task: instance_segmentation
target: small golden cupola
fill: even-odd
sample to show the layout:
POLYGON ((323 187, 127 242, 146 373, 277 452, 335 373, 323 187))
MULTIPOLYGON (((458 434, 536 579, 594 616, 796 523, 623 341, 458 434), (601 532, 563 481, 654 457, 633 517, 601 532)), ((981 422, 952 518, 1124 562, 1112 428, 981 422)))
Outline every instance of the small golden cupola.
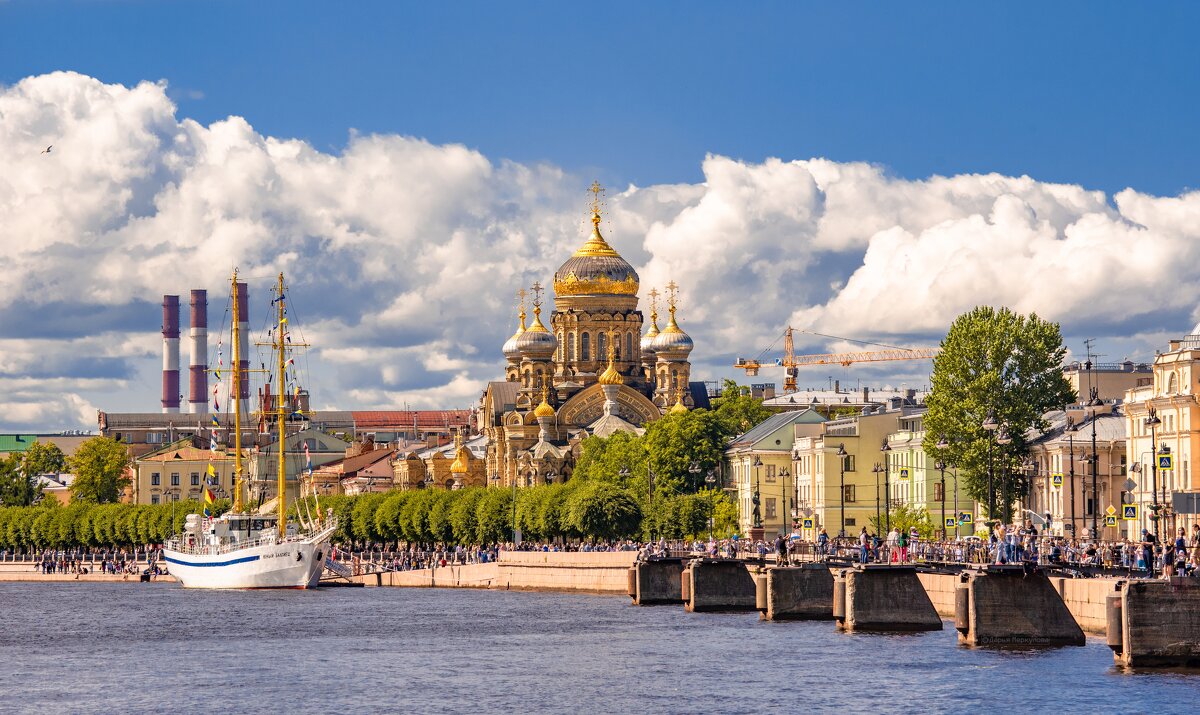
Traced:
POLYGON ((518 293, 519 303, 519 326, 517 330, 509 340, 504 343, 502 350, 505 357, 510 361, 519 361, 521 356, 520 348, 518 340, 526 330, 525 290, 521 289, 518 293))
POLYGON ((683 400, 684 391, 681 386, 676 392, 676 401, 669 411, 670 414, 679 414, 688 412, 688 408, 684 405, 683 400))
POLYGON ((570 258, 559 267, 554 276, 554 289, 557 303, 563 303, 564 307, 571 307, 573 299, 603 296, 621 296, 635 304, 639 286, 639 278, 634 268, 609 245, 600 232, 601 214, 601 194, 603 190, 597 182, 590 187, 593 194, 591 220, 593 227, 588 239, 570 258))
POLYGON ((450 467, 450 473, 457 475, 467 474, 468 469, 468 462, 470 458, 469 451, 462 443, 461 434, 456 432, 455 439, 455 458, 450 467))
POLYGON ((548 389, 543 385, 542 396, 542 400, 538 406, 534 409, 534 418, 553 418, 555 415, 555 411, 548 401, 548 389))
POLYGON ((640 348, 644 357, 648 357, 652 356, 654 351, 653 344, 654 340, 660 333, 657 323, 658 318, 657 307, 657 299, 659 294, 657 289, 652 288, 648 293, 650 301, 651 313, 651 319, 649 328, 642 337, 640 343, 640 348))
POLYGON ((534 319, 532 324, 519 335, 514 337, 515 345, 521 356, 536 359, 548 359, 556 352, 558 345, 557 338, 547 329, 540 319, 541 311, 541 297, 542 286, 535 282, 532 288, 534 293, 534 319))
POLYGON ((620 385, 624 384, 624 380, 621 374, 615 369, 616 351, 616 345, 618 341, 617 333, 614 329, 610 334, 608 353, 608 363, 607 367, 599 377, 598 382, 602 385, 620 385))
POLYGON ((667 327, 653 340, 652 345, 655 353, 673 354, 685 357, 691 352, 694 347, 693 341, 679 326, 676 321, 676 315, 678 292, 678 285, 672 280, 667 287, 668 292, 669 320, 667 327))

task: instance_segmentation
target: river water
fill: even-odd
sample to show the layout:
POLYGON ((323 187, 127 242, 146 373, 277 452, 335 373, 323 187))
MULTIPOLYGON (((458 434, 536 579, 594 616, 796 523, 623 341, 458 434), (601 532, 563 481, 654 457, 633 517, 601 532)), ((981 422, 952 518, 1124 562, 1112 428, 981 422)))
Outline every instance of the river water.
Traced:
POLYGON ((184 590, 173 584, 31 584, 0 583, 0 694, 0 711, 39 713, 378 713, 664 713, 935 712, 980 713, 1003 709, 1013 713, 1198 712, 1200 674, 1123 672, 1116 669, 1103 639, 1089 638, 1087 646, 1030 653, 959 648, 951 622, 943 632, 893 636, 838 633, 832 623, 764 623, 754 614, 687 614, 682 607, 634 607, 623 597, 462 590, 333 588, 313 591, 206 592, 184 590))

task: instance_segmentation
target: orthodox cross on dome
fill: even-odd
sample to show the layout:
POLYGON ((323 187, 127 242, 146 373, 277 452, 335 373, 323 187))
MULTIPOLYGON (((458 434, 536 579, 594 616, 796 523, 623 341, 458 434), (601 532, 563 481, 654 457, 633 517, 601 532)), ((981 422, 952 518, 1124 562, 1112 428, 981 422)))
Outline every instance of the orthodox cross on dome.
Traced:
POLYGON ((666 285, 667 293, 667 300, 671 317, 675 314, 678 296, 678 285, 672 280, 666 285))
POLYGON ((656 321, 658 316, 657 309, 659 292, 656 288, 652 288, 647 292, 650 299, 651 315, 652 321, 656 321))
POLYGON ((602 197, 604 190, 598 182, 594 181, 589 191, 593 193, 593 197, 591 206, 593 215, 592 220, 594 225, 598 224, 600 220, 600 211, 602 204, 602 197))
MULTIPOLYGON (((531 287, 531 289, 534 295, 533 302, 535 309, 540 309, 541 303, 541 295, 544 288, 539 282, 535 281, 531 287)), ((521 293, 524 293, 523 289, 521 293)))
POLYGON ((519 304, 519 316, 523 325, 526 317, 525 301, 527 293, 525 289, 521 288, 517 293, 519 304))

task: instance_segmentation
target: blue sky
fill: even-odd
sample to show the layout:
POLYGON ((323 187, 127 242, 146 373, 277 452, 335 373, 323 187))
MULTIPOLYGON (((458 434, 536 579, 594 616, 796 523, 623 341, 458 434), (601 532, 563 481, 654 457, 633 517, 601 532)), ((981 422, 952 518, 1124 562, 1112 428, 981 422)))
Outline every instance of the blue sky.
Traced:
POLYGON ((17 2, 0 4, 0 82, 70 68, 109 83, 167 79, 182 114, 206 123, 235 113, 267 135, 304 138, 328 152, 345 146, 350 131, 396 133, 468 145, 493 158, 546 162, 620 183, 652 184, 699 180, 701 158, 710 152, 755 162, 770 156, 876 162, 905 177, 992 171, 1113 191, 1128 187, 1171 195, 1196 184, 1194 167, 1200 166, 1200 65, 1195 44, 1200 8, 1197 4, 1061 3, 647 3, 155 2, 17 2))
MULTIPOLYGON (((163 296, 206 287, 213 312, 222 310, 228 272, 239 265, 257 296, 280 269, 289 273, 295 306, 309 306, 313 393, 319 409, 469 406, 503 368, 499 347, 515 328, 514 292, 550 277, 588 230, 586 188, 596 178, 611 188, 604 233, 641 274, 643 294, 674 279, 682 288, 680 322, 695 338, 694 375, 702 380, 734 377, 733 358, 756 355, 792 324, 802 352, 856 349, 813 332, 916 347, 936 343, 955 316, 979 304, 1002 305, 1059 321, 1074 354, 1093 336, 1105 360, 1145 360, 1200 320, 1199 216, 1200 118, 1200 4, 1084 3, 547 3, 71 2, 0 0, 0 237, 14 260, 0 262, 0 429, 94 428, 96 411, 157 411, 161 364, 158 305, 163 296)), ((929 363, 858 365, 801 374, 803 384, 926 384, 929 363)))

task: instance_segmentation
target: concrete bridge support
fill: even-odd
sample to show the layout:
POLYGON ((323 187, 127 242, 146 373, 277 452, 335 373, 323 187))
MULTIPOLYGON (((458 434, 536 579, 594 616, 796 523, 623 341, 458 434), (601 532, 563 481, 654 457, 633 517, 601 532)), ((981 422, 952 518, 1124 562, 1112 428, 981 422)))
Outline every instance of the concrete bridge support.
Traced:
POLYGON ((756 588, 754 579, 745 562, 739 560, 721 559, 694 559, 686 566, 682 574, 681 588, 686 610, 690 612, 713 611, 753 611, 756 607, 756 588))
POLYGON ((680 558, 657 558, 637 562, 630 569, 630 595, 635 605, 684 604, 682 594, 682 578, 684 566, 684 560, 680 558))
POLYGON ((833 594, 834 578, 826 564, 805 564, 797 567, 770 567, 764 573, 755 577, 760 587, 757 606, 764 620, 829 620, 833 618, 833 594))
POLYGON ((1125 581, 1116 583, 1116 592, 1107 599, 1108 627, 1107 640, 1114 653, 1115 662, 1126 667, 1200 667, 1200 581, 1186 577, 1175 577, 1169 580, 1125 581))
POLYGON ((918 631, 941 630, 943 626, 913 567, 867 564, 839 571, 834 581, 833 616, 839 628, 848 632, 861 631, 918 631))
POLYGON ((959 633, 959 642, 970 646, 1039 646, 1043 647, 1080 646, 1085 645, 1085 636, 1056 589, 1044 574, 1026 571, 1022 566, 989 565, 964 571, 956 592, 955 626, 959 633))

